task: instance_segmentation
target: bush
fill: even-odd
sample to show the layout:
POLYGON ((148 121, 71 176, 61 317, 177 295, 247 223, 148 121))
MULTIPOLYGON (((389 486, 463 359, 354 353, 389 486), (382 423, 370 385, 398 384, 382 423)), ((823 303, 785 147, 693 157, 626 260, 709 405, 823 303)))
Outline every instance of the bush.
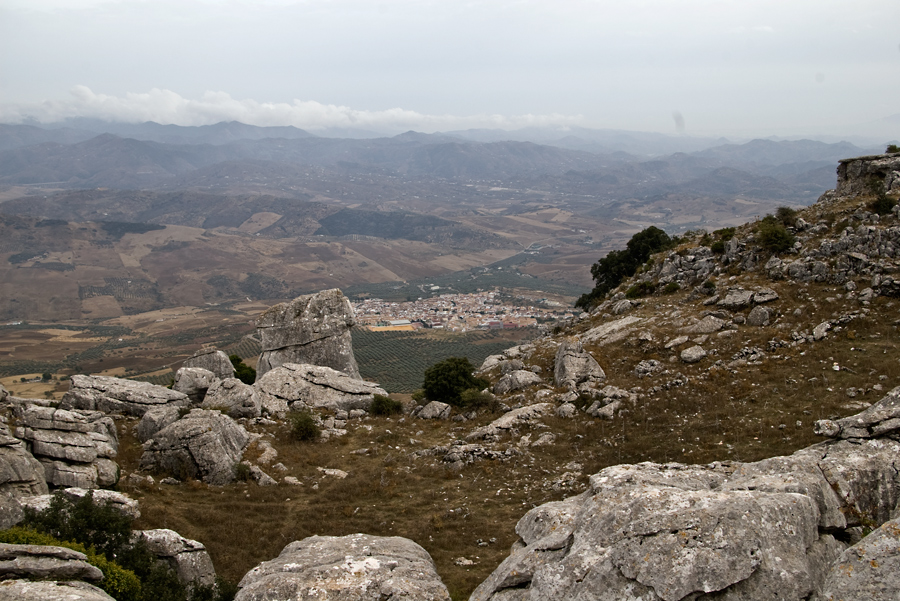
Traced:
POLYGON ((896 144, 889 144, 886 149, 886 153, 900 153, 900 147, 896 144))
POLYGON ((479 389, 485 388, 490 384, 486 379, 476 378, 473 374, 475 368, 466 357, 452 357, 431 366, 424 371, 423 390, 428 400, 442 402, 455 406, 460 406, 462 392, 470 388, 479 389))
POLYGON ((404 407, 401 402, 380 394, 376 394, 369 408, 369 414, 381 416, 386 416, 400 413, 404 407))
POLYGON ((736 231, 736 227, 726 227, 714 231, 713 233, 717 238, 723 242, 727 242, 733 238, 736 231))
POLYGON ((256 379, 256 369, 245 364, 240 356, 235 354, 233 354, 228 357, 235 369, 235 377, 244 383, 250 385, 254 384, 256 379))
POLYGON ((458 406, 462 409, 471 410, 488 409, 491 413, 496 412, 499 408, 499 401, 491 394, 482 390, 471 388, 463 391, 460 395, 460 401, 458 406))
POLYGON ((251 470, 249 465, 245 463, 241 462, 236 462, 233 467, 233 474, 236 481, 246 482, 250 480, 251 476, 251 470))
POLYGON ((793 245, 795 241, 795 237, 787 230, 781 222, 771 215, 767 215, 764 219, 760 221, 757 227, 758 239, 761 245, 764 249, 774 253, 784 252, 790 249, 793 245))
POLYGON ((775 218, 779 221, 786 227, 793 227, 796 225, 797 217, 797 213, 794 209, 787 207, 779 207, 776 211, 775 218))
POLYGON ((879 215, 889 215, 897 203, 898 202, 881 193, 876 200, 871 203, 869 207, 871 211, 879 215))
POLYGON ((714 291, 716 288, 716 284, 714 280, 712 279, 706 279, 702 284, 702 286, 705 290, 710 291, 714 291))
POLYGON ((420 403, 426 400, 425 393, 423 389, 417 389, 411 394, 411 398, 418 403, 420 403))
POLYGON ((663 292, 666 294, 671 294, 676 292, 680 289, 680 285, 676 282, 670 282, 664 287, 663 292))
POLYGON ((640 282, 627 289, 625 293, 627 298, 638 298, 652 294, 655 291, 656 287, 652 282, 640 282))
POLYGON ((718 254, 724 254, 725 250, 725 244, 722 240, 717 240, 710 245, 710 249, 713 253, 718 254))
POLYGON ((321 430, 314 416, 308 411, 303 411, 295 413, 290 416, 291 426, 291 435, 293 439, 302 442, 309 442, 316 441, 321 434, 321 430))

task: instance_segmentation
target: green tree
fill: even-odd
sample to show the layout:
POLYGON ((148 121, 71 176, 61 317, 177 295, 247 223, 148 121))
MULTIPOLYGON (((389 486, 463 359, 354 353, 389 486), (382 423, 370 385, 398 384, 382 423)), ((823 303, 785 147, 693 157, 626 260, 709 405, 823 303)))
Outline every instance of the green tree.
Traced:
POLYGON ((652 254, 674 247, 675 241, 662 230, 654 226, 650 226, 633 236, 628 242, 625 249, 610 252, 591 267, 591 273, 595 283, 594 289, 589 293, 582 295, 576 303, 576 307, 587 309, 596 302, 616 287, 625 279, 634 275, 639 267, 647 261, 652 254))
POLYGON ((52 379, 52 374, 48 372, 46 372, 42 374, 42 381, 46 382, 52 379))
POLYGON ((256 377, 256 369, 245 364, 240 356, 236 354, 233 354, 228 357, 235 369, 235 377, 244 383, 250 385, 254 384, 256 377))
POLYGON ((488 386, 489 382, 482 378, 478 378, 473 375, 474 367, 466 357, 450 357, 427 368, 424 373, 423 388, 425 396, 428 400, 443 402, 455 406, 461 406, 461 394, 465 391, 471 389, 479 390, 488 386))

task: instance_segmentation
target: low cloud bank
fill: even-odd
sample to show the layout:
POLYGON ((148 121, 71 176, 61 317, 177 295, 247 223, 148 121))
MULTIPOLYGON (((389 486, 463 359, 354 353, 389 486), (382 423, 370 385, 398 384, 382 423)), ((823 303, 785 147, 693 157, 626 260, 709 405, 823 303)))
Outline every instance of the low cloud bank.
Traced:
POLYGON ((0 122, 15 123, 29 121, 52 123, 71 118, 89 118, 117 122, 153 122, 186 126, 208 125, 224 121, 235 121, 258 126, 280 126, 289 125, 313 131, 328 128, 355 128, 381 130, 415 130, 424 132, 472 128, 514 129, 532 126, 563 126, 582 124, 582 115, 549 114, 545 115, 515 115, 483 114, 466 116, 450 115, 429 115, 399 108, 377 111, 359 110, 348 107, 309 101, 295 100, 291 103, 260 102, 252 99, 234 99, 226 92, 205 92, 200 99, 185 98, 173 91, 155 88, 146 93, 129 93, 121 97, 96 93, 84 85, 71 89, 69 99, 48 101, 36 104, 0 105, 0 122))

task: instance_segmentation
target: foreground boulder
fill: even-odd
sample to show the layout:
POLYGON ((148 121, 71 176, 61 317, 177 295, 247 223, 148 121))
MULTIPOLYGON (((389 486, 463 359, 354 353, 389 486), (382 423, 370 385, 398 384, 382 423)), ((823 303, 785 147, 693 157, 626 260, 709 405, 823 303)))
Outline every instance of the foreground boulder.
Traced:
POLYGON ((257 379, 273 368, 289 363, 318 365, 330 367, 357 379, 361 376, 353 353, 350 329, 354 324, 354 313, 349 301, 337 288, 313 294, 301 296, 288 303, 284 303, 271 307, 257 318, 257 329, 262 349, 257 365, 257 379))
POLYGON ((0 543, 0 580, 15 579, 64 580, 83 580, 98 582, 103 579, 103 573, 96 567, 88 563, 85 554, 64 547, 0 543))
POLYGON ((343 601, 379 601, 389 599, 406 599, 420 601, 449 601, 449 594, 436 572, 431 556, 421 547, 408 539, 397 537, 379 537, 362 534, 356 534, 342 537, 314 536, 288 544, 277 558, 259 565, 245 575, 241 581, 235 601, 285 601, 301 599, 339 599, 343 601))
POLYGON ((114 486, 118 479, 119 467, 114 460, 118 451, 118 439, 115 425, 112 419, 100 412, 92 411, 79 412, 38 405, 23 405, 15 412, 24 424, 15 431, 19 437, 25 440, 30 451, 44 465, 46 481, 52 486, 90 488, 114 486))
MULTIPOLYGON (((591 598, 605 600, 634 599, 676 601, 708 593, 721 600, 809 599, 820 592, 828 574, 853 569, 853 556, 841 553, 862 530, 888 522, 900 501, 900 443, 891 437, 830 440, 788 455, 750 463, 718 463, 702 466, 645 463, 609 467, 590 477, 589 489, 579 496, 543 505, 528 512, 515 527, 520 538, 509 557, 474 591, 471 600, 558 599, 591 598)), ((854 586, 859 594, 839 592, 848 579, 830 575, 833 599, 866 599, 894 575, 870 563, 854 586), (864 572, 870 584, 860 584, 864 572)), ((874 413, 893 420, 889 409, 900 390, 895 389, 863 417, 847 418, 847 423, 867 422, 866 430, 888 427, 872 417, 874 413)), ((880 555, 889 564, 897 545, 872 539, 869 550, 859 549, 857 557, 880 555)), ((881 536, 893 535, 888 525, 881 536)), ((896 586, 888 598, 896 598, 896 586)))
POLYGON ((183 418, 167 426, 158 432, 145 444, 139 467, 143 470, 171 475, 180 480, 197 479, 215 485, 225 485, 234 479, 234 467, 240 460, 249 440, 249 435, 245 429, 229 417, 217 411, 194 409, 183 418))
MULTIPOLYGON (((25 448, 25 444, 20 440, 13 437, 5 424, 0 423, 0 492, 15 497, 48 494, 48 488, 43 465, 25 448)), ((15 513, 15 503, 10 508, 11 512, 15 513)))
POLYGON ((118 413, 140 417, 151 408, 169 404, 176 406, 190 406, 190 400, 185 394, 146 382, 135 381, 106 376, 73 375, 70 388, 63 398, 60 407, 64 409, 87 410, 95 410, 107 413, 118 413))
POLYGON ((212 347, 197 350, 191 358, 184 361, 183 367, 188 368, 198 368, 210 371, 214 374, 216 378, 221 379, 234 377, 235 371, 234 367, 229 358, 224 352, 212 347))
POLYGON ((255 387, 264 411, 273 415, 280 415, 289 410, 298 410, 305 407, 326 408, 334 411, 358 409, 368 409, 376 394, 387 396, 387 392, 374 383, 367 382, 331 368, 316 365, 287 363, 268 372, 256 381, 255 387))
POLYGON ((53 495, 47 494, 21 498, 21 506, 40 513, 50 508, 54 495, 59 494, 63 495, 75 503, 89 494, 94 504, 101 505, 108 505, 129 517, 135 520, 141 517, 138 501, 121 492, 102 489, 86 489, 74 487, 70 487, 56 491, 53 495))
POLYGON ((846 550, 833 565, 826 578, 819 597, 823 601, 858 600, 877 601, 895 601, 900 593, 900 521, 895 519, 887 522, 867 536, 860 542, 846 550))
POLYGON ((144 542, 151 553, 166 563, 173 569, 179 580, 183 584, 189 589, 199 586, 215 586, 216 574, 210 557, 204 545, 200 542, 183 537, 175 531, 168 529, 153 529, 134 532, 133 539, 144 542))
POLYGON ((0 601, 115 601, 114 598, 95 586, 81 581, 46 581, 8 580, 0 582, 0 601))

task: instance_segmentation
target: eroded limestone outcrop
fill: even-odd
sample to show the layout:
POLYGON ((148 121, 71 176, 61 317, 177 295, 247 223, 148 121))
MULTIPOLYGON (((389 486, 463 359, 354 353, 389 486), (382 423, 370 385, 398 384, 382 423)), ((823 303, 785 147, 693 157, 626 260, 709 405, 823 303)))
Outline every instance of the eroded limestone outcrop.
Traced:
MULTIPOLYGON (((22 441, 12 436, 6 424, 0 423, 0 493, 10 494, 14 497, 47 494, 48 488, 43 465, 29 452, 22 441)), ((13 506, 10 511, 15 511, 13 506)))
POLYGON ((211 586, 215 585, 216 575, 212 561, 204 545, 197 541, 185 538, 173 530, 167 529, 146 530, 135 531, 132 538, 136 541, 141 541, 146 544, 148 550, 171 567, 182 584, 191 589, 197 586, 211 586))
POLYGON ((240 460, 249 440, 249 435, 245 429, 229 417, 217 411, 194 409, 184 417, 159 431, 145 444, 139 467, 143 470, 168 474, 182 480, 192 478, 216 485, 225 485, 234 479, 233 468, 240 460))
POLYGON ((436 572, 432 558, 422 547, 410 540, 398 537, 380 537, 362 534, 340 537, 314 536, 288 544, 278 557, 257 566, 242 578, 235 601, 274 601, 300 599, 339 599, 343 601, 378 601, 386 599, 414 599, 418 601, 449 601, 449 594, 436 572))
POLYGON ((349 301, 337 288, 299 297, 288 303, 284 303, 271 307, 257 318, 257 329, 262 349, 256 368, 258 379, 274 368, 290 363, 326 366, 345 373, 353 378, 359 379, 359 370, 353 353, 350 329, 354 324, 354 313, 349 301))
POLYGON ((190 400, 186 394, 148 383, 105 376, 73 375, 70 388, 63 398, 60 407, 66 409, 100 411, 107 413, 118 413, 140 417, 151 408, 169 404, 176 406, 190 406, 190 400))
POLYGON ((387 392, 376 384, 365 381, 329 367, 305 364, 286 363, 268 372, 257 380, 255 386, 263 411, 271 415, 282 415, 289 410, 297 410, 303 408, 326 408, 335 411, 349 411, 353 409, 368 409, 376 394, 387 396, 387 392))
MULTIPOLYGON (((508 558, 472 595, 471 600, 490 600, 587 598, 608 600, 631 599, 677 601, 705 593, 716 594, 715 599, 808 599, 820 591, 828 573, 851 561, 845 541, 859 535, 861 528, 888 523, 900 499, 900 442, 890 437, 851 437, 819 443, 790 455, 749 463, 695 465, 645 463, 609 467, 590 477, 590 488, 581 495, 535 508, 522 518, 515 529, 521 538, 508 558)), ((889 430, 900 387, 860 415, 842 421, 851 424, 867 423, 865 429, 842 429, 846 435, 889 430)), ((870 541, 872 547, 886 547, 877 539, 870 541)))
POLYGON ((222 379, 234 377, 235 370, 227 355, 223 352, 213 347, 209 347, 198 350, 192 357, 184 361, 183 367, 188 368, 199 368, 207 370, 213 373, 217 378, 222 379))

